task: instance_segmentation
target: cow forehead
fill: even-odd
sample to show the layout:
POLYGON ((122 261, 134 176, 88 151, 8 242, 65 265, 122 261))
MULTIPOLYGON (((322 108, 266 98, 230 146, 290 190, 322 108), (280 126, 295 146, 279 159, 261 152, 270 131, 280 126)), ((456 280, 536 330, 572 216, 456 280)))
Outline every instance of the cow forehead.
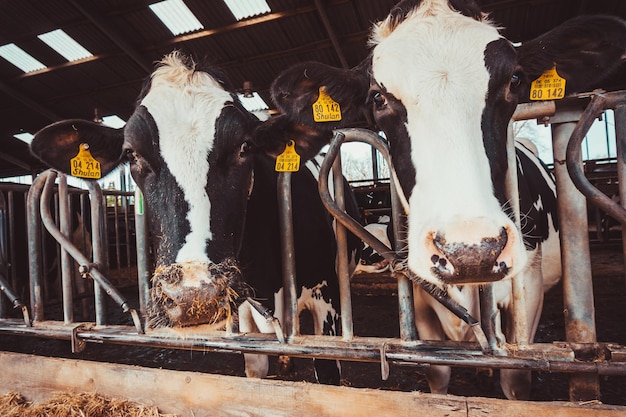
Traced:
POLYGON ((187 216, 190 226, 190 232, 177 256, 177 262, 189 260, 199 260, 210 261, 205 253, 206 242, 212 238, 210 228, 206 227, 211 205, 206 189, 209 171, 208 155, 214 148, 217 120, 225 106, 232 104, 233 98, 208 73, 189 68, 173 54, 164 59, 161 66, 152 75, 151 88, 139 103, 147 109, 157 126, 159 138, 159 151, 167 167, 182 190, 189 207, 187 216))
POLYGON ((422 6, 410 13, 405 20, 392 30, 383 23, 374 30, 372 41, 374 47, 372 59, 372 74, 376 82, 401 101, 407 108, 425 96, 431 105, 433 100, 484 100, 489 79, 489 75, 485 63, 485 47, 491 42, 501 37, 496 28, 489 23, 469 18, 440 5, 425 2, 422 6))

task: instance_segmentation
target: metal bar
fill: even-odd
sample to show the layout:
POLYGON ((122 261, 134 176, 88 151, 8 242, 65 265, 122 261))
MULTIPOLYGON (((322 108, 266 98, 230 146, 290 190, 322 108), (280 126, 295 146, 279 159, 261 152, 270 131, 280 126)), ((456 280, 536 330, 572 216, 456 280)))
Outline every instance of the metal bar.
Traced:
MULTIPOLYGON (((514 326, 514 333, 515 340, 507 342, 513 342, 523 345, 527 345, 531 342, 527 311, 526 288, 523 274, 519 274, 511 279, 512 292, 511 297, 514 326)), ((513 132, 512 123, 509 123, 507 131, 507 156, 508 166, 505 183, 506 191, 506 197, 514 217, 514 222, 521 236, 521 223, 519 193, 519 186, 517 174, 517 160, 513 132)), ((495 320, 496 306, 494 301, 488 317, 495 320)), ((495 332, 495 322, 488 326, 495 332)), ((488 333, 488 338, 495 338, 495 334, 489 335, 488 333)))
POLYGON ((332 24, 331 24, 327 14, 324 6, 321 0, 314 0, 314 3, 326 31, 333 46, 333 48, 341 64, 342 68, 346 69, 350 67, 349 66, 346 58, 340 43, 338 39, 332 24))
MULTIPOLYGON (((17 265, 17 257, 15 241, 16 237, 15 226, 15 221, 8 221, 8 232, 9 238, 12 243, 9 247, 10 249, 8 257, 10 264, 12 265, 11 270, 11 277, 10 277, 13 288, 18 288, 18 283, 23 281, 27 277, 18 277, 15 265, 17 265)), ((10 189, 7 193, 8 211, 8 219, 15 219, 15 204, 14 191, 10 189)), ((27 193, 23 193, 22 196, 25 208, 27 205, 27 193)))
POLYGON ((298 320, 297 313, 297 300, 294 240, 292 203, 291 186, 291 173, 287 172, 282 172, 278 174, 277 186, 278 188, 278 205, 282 255, 283 294, 284 306, 284 311, 282 319, 282 326, 285 337, 288 342, 296 335, 297 331, 296 325, 298 320))
POLYGON ((137 267, 139 298, 139 305, 141 316, 146 320, 151 307, 148 256, 148 234, 143 195, 140 189, 136 187, 134 203, 135 221, 136 242, 137 250, 137 267))
POLYGON ((42 293, 41 272, 42 259, 40 247, 42 234, 39 211, 41 197, 42 191, 48 177, 52 175, 52 171, 45 171, 35 178, 28 192, 27 209, 27 223, 28 245, 29 267, 30 303, 33 320, 36 321, 44 320, 44 309, 42 293))
MULTIPOLYGON (((553 133, 553 148, 555 163, 554 171, 558 197, 557 202, 560 227, 561 246, 562 250, 564 305, 566 337, 569 342, 594 343, 596 339, 593 292, 591 278, 591 267, 589 250, 586 199, 575 187, 564 165, 568 142, 576 126, 574 122, 552 125, 553 133)), ((570 401, 599 399, 599 387, 597 377, 590 375, 573 375, 570 379, 570 401)), ((578 164, 582 163, 579 159, 578 164)))
MULTIPOLYGON (((399 340, 370 337, 356 337, 347 342, 338 336, 294 336, 289 344, 281 344, 273 334, 235 334, 224 332, 212 332, 201 335, 172 336, 172 332, 138 334, 129 326, 92 327, 88 322, 77 329, 57 322, 46 322, 27 327, 19 321, 0 320, 0 334, 7 333, 24 336, 34 336, 71 341, 73 331, 79 340, 87 342, 190 350, 268 354, 370 362, 380 362, 382 345, 384 345, 384 358, 399 365, 426 364, 447 365, 465 367, 514 368, 549 372, 582 373, 593 375, 626 375, 626 363, 617 361, 585 361, 575 359, 575 346, 548 344, 534 344, 531 349, 517 349, 513 347, 503 355, 484 354, 477 344, 470 342, 420 341, 404 342, 399 340)), ((600 350, 621 349, 625 347, 607 344, 597 344, 600 350)))
MULTIPOLYGON (((342 333, 344 340, 351 340, 354 336, 351 293, 350 286, 350 274, 348 266, 348 254, 347 231, 341 223, 336 222, 335 229, 337 245, 337 271, 339 283, 341 311, 342 333)), ((343 177, 341 159, 340 155, 334 160, 333 167, 333 175, 335 202, 339 210, 345 211, 344 177, 343 177)))
MULTIPOLYGON (((626 105, 618 105, 614 110, 615 129, 617 149, 617 162, 618 184, 620 203, 622 208, 626 209, 626 105)), ((622 227, 622 242, 623 258, 626 259, 626 227, 622 227)))
MULTIPOLYGON (((84 182, 87 186, 91 200, 92 238, 92 242, 93 262, 102 273, 108 272, 108 260, 106 257, 103 228, 106 221, 106 200, 104 199, 100 188, 96 181, 89 180, 84 182)), ((99 281, 95 279, 94 286, 95 309, 96 317, 96 324, 101 325, 106 324, 106 304, 105 295, 99 281)), ((126 303, 126 299, 120 298, 123 303, 126 303)), ((107 286, 112 287, 107 280, 107 286)))
MULTIPOLYGON (((67 324, 74 322, 73 305, 72 261, 68 253, 62 245, 60 245, 60 259, 63 313, 64 321, 67 324)), ((70 208, 68 202, 68 196, 67 179, 64 174, 59 174, 58 178, 59 208, 59 222, 60 230, 69 240, 71 235, 70 212, 70 208)))

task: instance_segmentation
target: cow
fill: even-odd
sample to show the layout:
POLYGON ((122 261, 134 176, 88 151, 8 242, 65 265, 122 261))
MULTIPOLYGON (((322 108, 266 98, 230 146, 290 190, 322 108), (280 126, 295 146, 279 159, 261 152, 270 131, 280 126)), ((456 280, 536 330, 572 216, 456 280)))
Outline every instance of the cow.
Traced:
MULTIPOLYGON (((380 254, 373 249, 370 245, 365 242, 362 249, 358 265, 356 267, 354 274, 365 273, 381 273, 389 271, 391 266, 389 262, 380 254)), ((377 222, 367 224, 363 227, 375 237, 386 245, 387 247, 392 248, 392 240, 393 231, 390 222, 391 220, 389 216, 385 215, 379 217, 377 222)))
MULTIPOLYGON (((312 119, 311 104, 316 102, 321 91, 333 97, 339 106, 366 112, 386 135, 401 201, 407 216, 406 267, 420 279, 444 290, 476 314, 475 284, 492 282, 507 325, 502 334, 507 342, 517 342, 511 316, 510 278, 517 277, 526 284, 528 340, 532 341, 541 315, 544 288, 556 283, 560 276, 556 214, 545 199, 554 199, 550 181, 530 152, 518 150, 518 170, 525 174, 537 167, 535 179, 519 183, 521 200, 522 232, 517 229, 505 190, 505 179, 508 166, 506 143, 508 123, 518 103, 529 100, 532 82, 548 71, 555 72, 566 81, 564 94, 584 91, 615 70, 625 55, 626 27, 622 20, 609 16, 587 16, 574 18, 535 39, 516 46, 506 39, 473 0, 402 0, 392 9, 386 19, 374 25, 371 35, 371 54, 358 67, 341 69, 314 62, 300 63, 283 72, 273 81, 272 94, 277 108, 295 122, 313 128, 321 126, 312 119), (368 81, 365 90, 354 90, 355 81, 359 76, 368 81), (358 101, 365 92, 369 96, 365 103, 358 101)), ((444 312, 418 290, 415 301, 419 337, 423 339, 469 339, 466 325, 444 312)), ((531 375, 528 370, 501 370, 500 380, 505 396, 511 399, 529 398, 531 375)), ((448 367, 432 366, 426 371, 431 392, 447 393, 450 372, 448 367)), ((347 127, 343 120, 336 120, 335 127, 347 127)))
MULTIPOLYGON (((148 327, 188 327, 227 320, 234 315, 237 305, 240 332, 258 331, 272 333, 276 330, 253 305, 261 304, 282 319, 282 259, 279 235, 276 158, 291 144, 303 162, 312 159, 331 138, 333 129, 308 129, 280 116, 262 122, 243 108, 225 74, 175 50, 162 59, 143 86, 134 112, 122 130, 76 119, 61 121, 45 127, 36 134, 31 145, 31 152, 56 170, 68 173, 79 148, 89 151, 91 169, 103 176, 125 161, 129 161, 131 173, 146 201, 149 230, 154 237, 155 265, 151 291, 153 308, 148 327)), ((333 335, 340 333, 338 281, 335 266, 336 249, 331 218, 322 205, 314 176, 307 168, 291 174, 298 312, 306 309, 312 313, 315 333, 333 335)), ((319 382, 339 384, 339 363, 328 360, 315 360, 315 372, 319 382)), ((267 356, 246 354, 245 373, 250 377, 265 377, 268 372, 267 356)))

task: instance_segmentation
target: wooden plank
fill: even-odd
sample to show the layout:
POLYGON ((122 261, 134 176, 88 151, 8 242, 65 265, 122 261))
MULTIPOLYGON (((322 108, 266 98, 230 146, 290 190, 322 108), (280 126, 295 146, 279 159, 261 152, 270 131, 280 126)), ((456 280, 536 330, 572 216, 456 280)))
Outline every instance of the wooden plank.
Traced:
POLYGON ((134 366, 45 357, 4 352, 0 352, 0 394, 15 390, 34 402, 45 401, 54 391, 75 392, 95 392, 113 398, 126 399, 150 406, 158 406, 161 412, 174 413, 184 417, 212 415, 229 416, 248 416, 353 417, 376 415, 443 417, 468 417, 548 415, 552 417, 623 417, 626 413, 626 407, 618 406, 590 405, 584 406, 560 402, 547 403, 510 401, 497 399, 433 395, 416 392, 401 392, 343 387, 325 386, 301 382, 275 381, 138 367, 134 366))

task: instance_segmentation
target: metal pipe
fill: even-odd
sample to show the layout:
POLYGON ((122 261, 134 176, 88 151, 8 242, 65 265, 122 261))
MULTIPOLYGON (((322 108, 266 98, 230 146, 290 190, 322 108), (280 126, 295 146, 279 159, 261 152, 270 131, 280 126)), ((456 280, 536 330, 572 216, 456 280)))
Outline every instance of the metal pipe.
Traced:
MULTIPOLYGON (((626 104, 616 106, 614 110, 615 129, 617 149, 617 162, 618 184, 620 203, 622 208, 626 209, 626 104)), ((622 244, 623 258, 626 259, 626 227, 622 227, 622 244)))
MULTIPOLYGON (((132 318, 138 332, 142 332, 141 324, 135 310, 130 308, 126 300, 97 268, 98 263, 90 263, 83 253, 68 239, 63 235, 57 227, 49 211, 49 199, 57 173, 53 170, 49 170, 40 176, 45 179, 45 185, 40 201, 40 212, 41 218, 46 228, 49 232, 60 245, 64 246, 67 251, 80 265, 81 273, 89 274, 94 280, 94 287, 96 283, 121 307, 124 312, 129 312, 132 318)), ((96 193, 92 194, 92 190, 96 192, 96 186, 93 185, 94 181, 86 181, 87 186, 89 187, 92 198, 92 232, 95 237, 99 236, 99 225, 95 224, 101 218, 98 209, 93 207, 95 205, 100 205, 96 193)), ((98 244, 94 239, 94 260, 99 260, 96 256, 96 248, 98 244)), ((100 192, 100 202, 103 196, 100 192)))
MULTIPOLYGON (((68 324, 74 322, 73 305, 72 261, 68 253, 62 245, 60 245, 61 267, 62 300, 63 308, 64 323, 68 324)), ((59 174, 58 178, 59 208, 59 227, 61 232, 69 239, 71 234, 70 213, 70 208, 68 202, 68 196, 67 177, 63 174, 59 174)))
MULTIPOLYGON (((337 246, 337 264, 336 268, 339 281, 341 312, 342 334, 344 340, 351 340, 354 336, 351 293, 350 284, 350 274, 348 266, 348 256, 347 231, 341 223, 336 222, 335 227, 337 246)), ((335 202, 339 210, 345 211, 344 177, 342 171, 341 157, 339 153, 332 166, 335 202)))
POLYGON ((278 175, 277 185, 278 189, 278 205, 282 255, 283 294, 284 306, 283 321, 282 326, 285 337, 288 342, 296 335, 297 331, 296 325, 298 320, 297 313, 297 300, 294 240, 292 203, 291 186, 291 172, 280 172, 278 175))
MULTIPOLYGON (((597 94, 592 97, 591 101, 585 110, 578 123, 572 131, 566 153, 567 168, 574 184, 591 202, 599 207, 623 225, 626 225, 626 210, 592 185, 585 176, 581 160, 581 151, 580 147, 585 135, 597 117, 607 108, 611 108, 615 103, 614 97, 608 98, 601 94, 597 94)), ((626 90, 623 95, 622 104, 626 104, 626 90)))
POLYGON ((44 320, 44 311, 41 270, 42 260, 40 245, 42 234, 39 211, 42 191, 47 179, 52 175, 52 171, 49 170, 42 173, 35 178, 28 192, 27 207, 27 225, 28 245, 29 267, 30 303, 33 321, 37 321, 44 320))
MULTIPOLYGON (((523 345, 527 345, 531 342, 530 337, 531 332, 529 326, 527 312, 528 310, 526 296, 526 283, 523 274, 518 274, 511 279, 511 288, 512 312, 514 324, 513 332, 515 340, 508 342, 513 342, 523 345)), ((507 160, 508 168, 506 174, 505 186, 506 190, 506 198, 510 205, 516 227, 521 236, 521 222, 519 192, 519 186, 517 172, 517 161, 512 123, 509 123, 507 131, 507 160)), ((496 311, 495 299, 492 304, 491 311, 487 312, 490 318, 495 319, 496 311)), ((495 323, 491 323, 489 327, 495 331, 495 323)), ((489 338, 495 338, 495 334, 488 335, 489 338)))
MULTIPOLYGON (((574 122, 552 125, 553 133, 553 149, 555 161, 554 173, 556 178, 558 215, 560 224, 561 252, 563 271, 563 280, 565 327, 567 340, 571 342, 594 343, 596 339, 593 292, 591 277, 591 268, 589 248, 586 199, 575 187, 563 163, 566 157, 568 142, 576 126, 574 122)), ((586 375, 573 375, 570 379, 570 401, 599 399, 599 387, 597 377, 586 375)), ((576 163, 582 165, 579 158, 576 163)), ((569 166, 573 161, 567 161, 569 166)))
MULTIPOLYGON (((92 236, 92 241, 93 263, 97 266, 97 270, 103 273, 108 272, 108 260, 106 257, 103 228, 106 221, 106 201, 103 197, 101 190, 97 182, 92 180, 86 180, 85 183, 88 189, 91 200, 92 236)), ((96 319, 96 324, 101 325, 106 324, 106 300, 104 294, 103 289, 98 281, 94 279, 94 296, 96 319)), ((113 287, 109 283, 108 287, 113 287)))
MULTIPOLYGON (((513 347, 503 355, 484 354, 475 342, 420 341, 404 342, 399 340, 370 337, 359 337, 346 341, 337 336, 294 336, 290 344, 281 344, 273 334, 230 334, 226 332, 211 332, 207 334, 170 337, 172 333, 164 329, 163 334, 156 331, 145 334, 136 334, 131 326, 121 326, 93 327, 86 325, 77 328, 50 321, 28 327, 15 320, 0 320, 0 334, 7 333, 24 336, 34 336, 71 341, 73 332, 81 342, 87 342, 202 351, 253 353, 272 355, 287 355, 297 357, 308 357, 369 362, 378 362, 382 359, 401 365, 429 364, 468 367, 513 368, 550 372, 581 373, 592 375, 626 375, 626 363, 618 361, 575 360, 576 346, 548 344, 533 344, 532 348, 520 350, 513 347), (385 357, 381 358, 382 346, 385 357)), ((597 349, 611 352, 613 348, 618 351, 625 348, 611 344, 597 344, 597 349)))
POLYGON ((148 237, 147 220, 145 214, 144 199, 141 191, 138 187, 135 191, 134 207, 135 217, 135 226, 137 253, 137 269, 139 297, 139 305, 141 316, 147 321, 151 307, 150 288, 150 278, 148 262, 148 237))

